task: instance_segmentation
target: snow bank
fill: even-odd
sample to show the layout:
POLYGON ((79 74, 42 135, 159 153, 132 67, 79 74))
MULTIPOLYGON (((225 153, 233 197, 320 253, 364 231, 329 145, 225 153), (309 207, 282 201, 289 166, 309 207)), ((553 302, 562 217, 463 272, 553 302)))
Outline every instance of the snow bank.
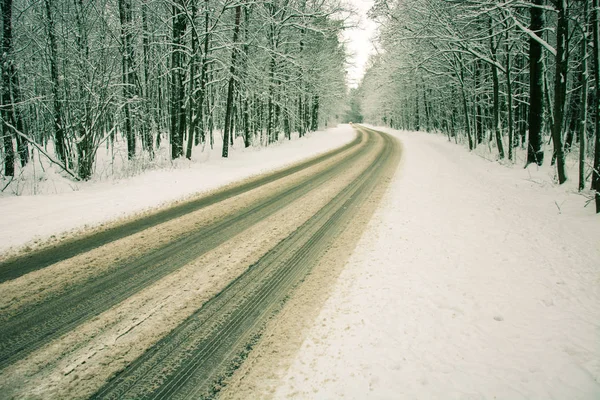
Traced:
MULTIPOLYGON (((227 160, 220 157, 220 144, 203 152, 197 147, 191 162, 187 160, 166 161, 165 155, 158 154, 156 169, 143 171, 134 169, 141 166, 135 163, 127 164, 126 153, 118 147, 117 154, 102 153, 99 157, 95 178, 90 182, 74 183, 57 175, 49 165, 45 166, 43 192, 55 192, 51 194, 0 197, 0 253, 12 246, 20 246, 34 239, 41 239, 67 231, 95 225, 149 209, 202 192, 208 191, 224 185, 291 164, 341 146, 353 140, 355 133, 349 125, 341 125, 335 128, 309 134, 302 138, 290 141, 284 140, 268 147, 252 147, 245 149, 240 142, 231 150, 227 160), (116 173, 106 171, 113 168, 136 176, 114 180, 116 173)), ((43 172, 38 168, 38 177, 43 172)))
POLYGON ((378 398, 600 399, 600 218, 582 196, 551 184, 543 171, 532 179, 527 170, 506 167, 477 157, 439 136, 417 133, 395 133, 404 144, 403 163, 332 293, 276 393, 276 398, 378 398))

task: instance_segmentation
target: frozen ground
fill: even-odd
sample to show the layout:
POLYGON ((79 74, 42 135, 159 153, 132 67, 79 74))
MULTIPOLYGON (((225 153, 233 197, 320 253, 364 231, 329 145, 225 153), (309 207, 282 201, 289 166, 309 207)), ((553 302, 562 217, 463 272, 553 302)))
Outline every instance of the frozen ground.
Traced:
POLYGON ((356 136, 350 125, 341 125, 335 128, 309 134, 303 138, 290 141, 284 140, 268 147, 253 147, 246 149, 239 143, 231 150, 229 159, 220 158, 221 145, 217 143, 214 149, 202 152, 196 147, 192 161, 179 160, 171 164, 167 154, 159 154, 152 169, 141 171, 141 163, 127 163, 125 149, 119 148, 116 154, 100 153, 94 177, 91 182, 75 183, 65 179, 55 172, 54 168, 42 159, 43 171, 39 162, 31 165, 25 173, 36 179, 24 179, 22 184, 28 187, 8 187, 0 198, 0 252, 25 244, 35 239, 42 239, 87 226, 92 226, 146 210, 202 192, 208 191, 245 178, 282 167, 333 149, 351 141, 356 136), (35 195, 14 195, 24 193, 42 193, 35 195), (128 177, 119 177, 124 174, 137 175, 128 177), (37 170, 32 167, 37 164, 37 170))
POLYGON ((572 186, 558 187, 552 183, 553 173, 549 167, 509 168, 473 155, 441 136, 418 133, 395 133, 404 143, 403 163, 376 213, 276 393, 277 398, 329 399, 333 398, 368 399, 596 399, 600 398, 600 215, 594 215, 593 203, 584 208, 586 198, 572 191, 572 186))

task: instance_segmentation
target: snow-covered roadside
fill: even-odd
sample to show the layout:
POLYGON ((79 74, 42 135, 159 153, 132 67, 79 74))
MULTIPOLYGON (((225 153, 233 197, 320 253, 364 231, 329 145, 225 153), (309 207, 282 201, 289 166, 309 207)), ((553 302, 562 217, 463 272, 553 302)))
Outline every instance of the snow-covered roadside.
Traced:
POLYGON ((404 142, 403 163, 376 213, 276 393, 276 398, 391 398, 600 399, 600 218, 580 195, 532 179, 526 170, 511 169, 474 156, 440 136, 417 133, 394 133, 404 142))
POLYGON ((353 140, 355 133, 350 125, 341 125, 335 128, 312 133, 300 139, 287 141, 265 148, 253 148, 231 151, 228 159, 222 159, 215 151, 206 153, 202 162, 192 163, 183 162, 177 168, 148 171, 134 177, 110 182, 94 182, 78 184, 77 191, 46 195, 0 197, 0 253, 13 246, 20 246, 35 239, 41 239, 67 231, 95 225, 146 210, 202 192, 209 191, 227 184, 289 165, 339 147, 353 140))

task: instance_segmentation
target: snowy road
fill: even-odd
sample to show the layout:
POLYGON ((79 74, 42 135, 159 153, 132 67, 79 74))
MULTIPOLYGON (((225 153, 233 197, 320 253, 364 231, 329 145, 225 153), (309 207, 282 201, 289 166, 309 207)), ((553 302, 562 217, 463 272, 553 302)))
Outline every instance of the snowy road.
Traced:
POLYGON ((335 245, 336 239, 354 219, 360 216, 374 191, 381 191, 395 170, 399 159, 399 146, 393 138, 373 131, 362 130, 357 140, 338 150, 282 172, 265 176, 110 230, 95 233, 3 265, 3 297, 0 302, 0 389, 5 397, 86 397, 97 391, 96 398, 128 396, 170 397, 175 394, 194 397, 214 391, 220 380, 237 362, 287 297, 326 253, 348 252, 343 246, 335 245), (20 265, 26 265, 26 271, 17 270, 20 265))

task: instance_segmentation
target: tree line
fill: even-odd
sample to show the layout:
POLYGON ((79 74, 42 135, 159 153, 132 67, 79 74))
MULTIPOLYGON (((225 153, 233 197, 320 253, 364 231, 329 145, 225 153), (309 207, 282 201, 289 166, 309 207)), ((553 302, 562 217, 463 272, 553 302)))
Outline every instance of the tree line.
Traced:
POLYGON ((342 8, 333 0, 1 0, 2 28, 0 109, 2 144, 0 151, 4 176, 14 176, 16 164, 25 167, 34 148, 77 180, 86 180, 92 176, 97 151, 103 144, 112 145, 120 136, 125 140, 129 160, 143 154, 152 157, 163 141, 167 139, 172 158, 191 157, 194 146, 203 143, 214 144, 214 132, 222 133, 222 156, 226 158, 235 138, 242 136, 246 147, 256 143, 267 145, 297 132, 302 136, 335 117, 345 97, 345 50, 339 38, 344 25, 334 17, 342 8))
POLYGON ((578 187, 582 191, 589 183, 595 194, 596 210, 600 213, 600 126, 599 13, 598 0, 512 0, 499 2, 494 0, 413 0, 409 2, 389 0, 377 0, 370 15, 380 23, 379 52, 373 59, 356 96, 361 97, 362 113, 367 120, 390 125, 401 129, 442 131, 455 140, 463 140, 471 150, 482 144, 496 150, 499 159, 515 160, 515 150, 526 149, 526 164, 548 162, 556 166, 557 177, 560 185, 567 180, 566 153, 579 151, 578 187), (552 160, 544 160, 544 143, 553 144, 552 160))

